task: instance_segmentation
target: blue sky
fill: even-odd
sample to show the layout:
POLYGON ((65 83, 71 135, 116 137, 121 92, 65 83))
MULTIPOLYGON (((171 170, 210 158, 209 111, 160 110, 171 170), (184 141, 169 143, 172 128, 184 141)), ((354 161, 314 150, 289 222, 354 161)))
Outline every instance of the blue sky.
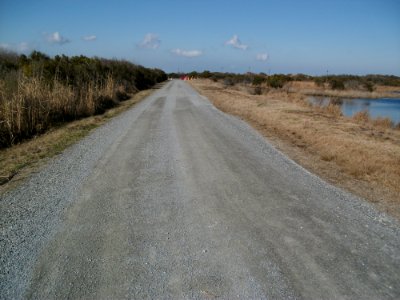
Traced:
POLYGON ((231 72, 299 73, 316 74, 340 74, 344 73, 361 74, 375 73, 400 75, 400 0, 319 0, 241 1, 207 0, 187 1, 164 0, 129 1, 53 0, 24 1, 20 0, 0 0, 0 46, 20 52, 28 53, 34 49, 53 55, 59 54, 95 56, 124 59, 149 67, 158 67, 168 72, 177 71, 205 70, 231 72))

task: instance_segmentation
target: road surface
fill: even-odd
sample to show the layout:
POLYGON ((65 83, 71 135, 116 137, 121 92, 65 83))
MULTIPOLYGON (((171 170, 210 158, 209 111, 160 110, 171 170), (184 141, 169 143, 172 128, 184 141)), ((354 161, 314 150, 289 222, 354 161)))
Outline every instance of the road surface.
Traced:
POLYGON ((78 298, 95 299, 127 298, 146 299, 246 299, 395 299, 400 297, 400 237, 399 223, 379 212, 362 200, 329 185, 299 166, 272 147, 265 139, 243 122, 218 110, 183 81, 172 81, 135 107, 99 129, 52 161, 48 166, 17 189, 1 198, 1 298, 74 299, 78 298))

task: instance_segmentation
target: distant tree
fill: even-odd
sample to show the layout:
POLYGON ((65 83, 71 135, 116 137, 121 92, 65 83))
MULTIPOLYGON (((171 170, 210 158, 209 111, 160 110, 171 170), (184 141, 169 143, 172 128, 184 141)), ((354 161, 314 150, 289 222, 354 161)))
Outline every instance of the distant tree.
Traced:
POLYGON ((210 71, 206 70, 204 71, 200 74, 200 77, 205 78, 206 78, 206 79, 211 77, 213 75, 210 71))
POLYGON ((267 80, 268 85, 273 88, 282 88, 286 82, 290 81, 292 79, 288 76, 283 74, 275 74, 273 75, 268 77, 267 80))
POLYGON ((191 77, 197 78, 199 75, 199 73, 195 71, 193 71, 189 73, 188 76, 191 77))
POLYGON ((323 87, 325 82, 325 79, 321 77, 314 77, 314 83, 319 87, 323 87))
POLYGON ((300 73, 298 74, 292 75, 292 79, 296 81, 302 81, 309 80, 310 78, 310 76, 300 73))
POLYGON ((180 73, 171 73, 167 75, 169 76, 168 77, 176 79, 178 79, 184 74, 180 73))
POLYGON ((372 92, 374 91, 374 87, 373 83, 372 83, 368 81, 366 81, 365 83, 364 81, 364 86, 367 91, 372 92))
POLYGON ((0 75, 4 75, 11 71, 14 71, 18 69, 18 55, 14 52, 9 51, 6 49, 0 48, 0 75))
POLYGON ((36 61, 49 60, 50 58, 50 57, 43 53, 38 51, 33 51, 30 55, 30 59, 34 61, 36 61))
POLYGON ((331 80, 330 78, 329 84, 331 88, 331 89, 336 90, 344 90, 345 88, 345 86, 343 80, 342 80, 338 78, 332 78, 331 80))
POLYGON ((256 75, 253 77, 252 84, 255 85, 260 85, 266 81, 267 79, 267 77, 262 75, 256 75))

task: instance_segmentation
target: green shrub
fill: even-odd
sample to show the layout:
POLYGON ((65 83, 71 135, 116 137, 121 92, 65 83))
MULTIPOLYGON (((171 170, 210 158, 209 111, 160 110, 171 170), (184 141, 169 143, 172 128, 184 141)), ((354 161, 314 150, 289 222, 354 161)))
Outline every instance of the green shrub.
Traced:
POLYGON ((202 78, 206 78, 205 79, 209 78, 213 75, 210 71, 206 70, 204 71, 198 75, 202 78))
POLYGON ((267 82, 270 87, 275 88, 282 88, 286 82, 290 81, 291 79, 289 76, 281 74, 277 74, 270 76, 267 78, 267 82))
POLYGON ((329 82, 331 89, 336 90, 344 90, 345 88, 344 83, 341 79, 337 78, 332 78, 329 82))
POLYGON ((315 77, 314 79, 314 83, 319 87, 324 87, 325 79, 321 77, 315 77))
POLYGON ((367 91, 372 92, 374 91, 374 87, 373 83, 372 83, 368 81, 364 82, 364 87, 367 91))
POLYGON ((259 75, 255 75, 252 82, 253 85, 260 85, 266 81, 267 79, 267 77, 265 76, 259 75))
POLYGON ((299 73, 299 74, 292 75, 292 80, 297 81, 306 81, 311 79, 311 76, 299 73))
POLYGON ((208 77, 214 82, 218 82, 218 77, 214 75, 210 76, 212 77, 208 77))
POLYGON ((107 110, 111 108, 116 106, 119 103, 109 96, 105 95, 102 95, 98 97, 96 101, 95 114, 102 114, 107 110))

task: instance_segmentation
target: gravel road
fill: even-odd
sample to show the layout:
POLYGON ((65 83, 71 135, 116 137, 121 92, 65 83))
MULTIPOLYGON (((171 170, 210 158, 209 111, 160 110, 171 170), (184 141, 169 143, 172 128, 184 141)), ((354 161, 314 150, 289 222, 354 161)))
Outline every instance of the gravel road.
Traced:
POLYGON ((96 299, 125 298, 148 299, 234 299, 400 299, 400 228, 398 222, 379 212, 367 203, 322 181, 280 153, 261 136, 243 122, 218 110, 183 81, 171 81, 138 105, 96 130, 89 136, 65 151, 18 188, 0 197, 1 254, 0 261, 0 295, 1 299, 20 298, 57 299, 75 298, 96 299))

